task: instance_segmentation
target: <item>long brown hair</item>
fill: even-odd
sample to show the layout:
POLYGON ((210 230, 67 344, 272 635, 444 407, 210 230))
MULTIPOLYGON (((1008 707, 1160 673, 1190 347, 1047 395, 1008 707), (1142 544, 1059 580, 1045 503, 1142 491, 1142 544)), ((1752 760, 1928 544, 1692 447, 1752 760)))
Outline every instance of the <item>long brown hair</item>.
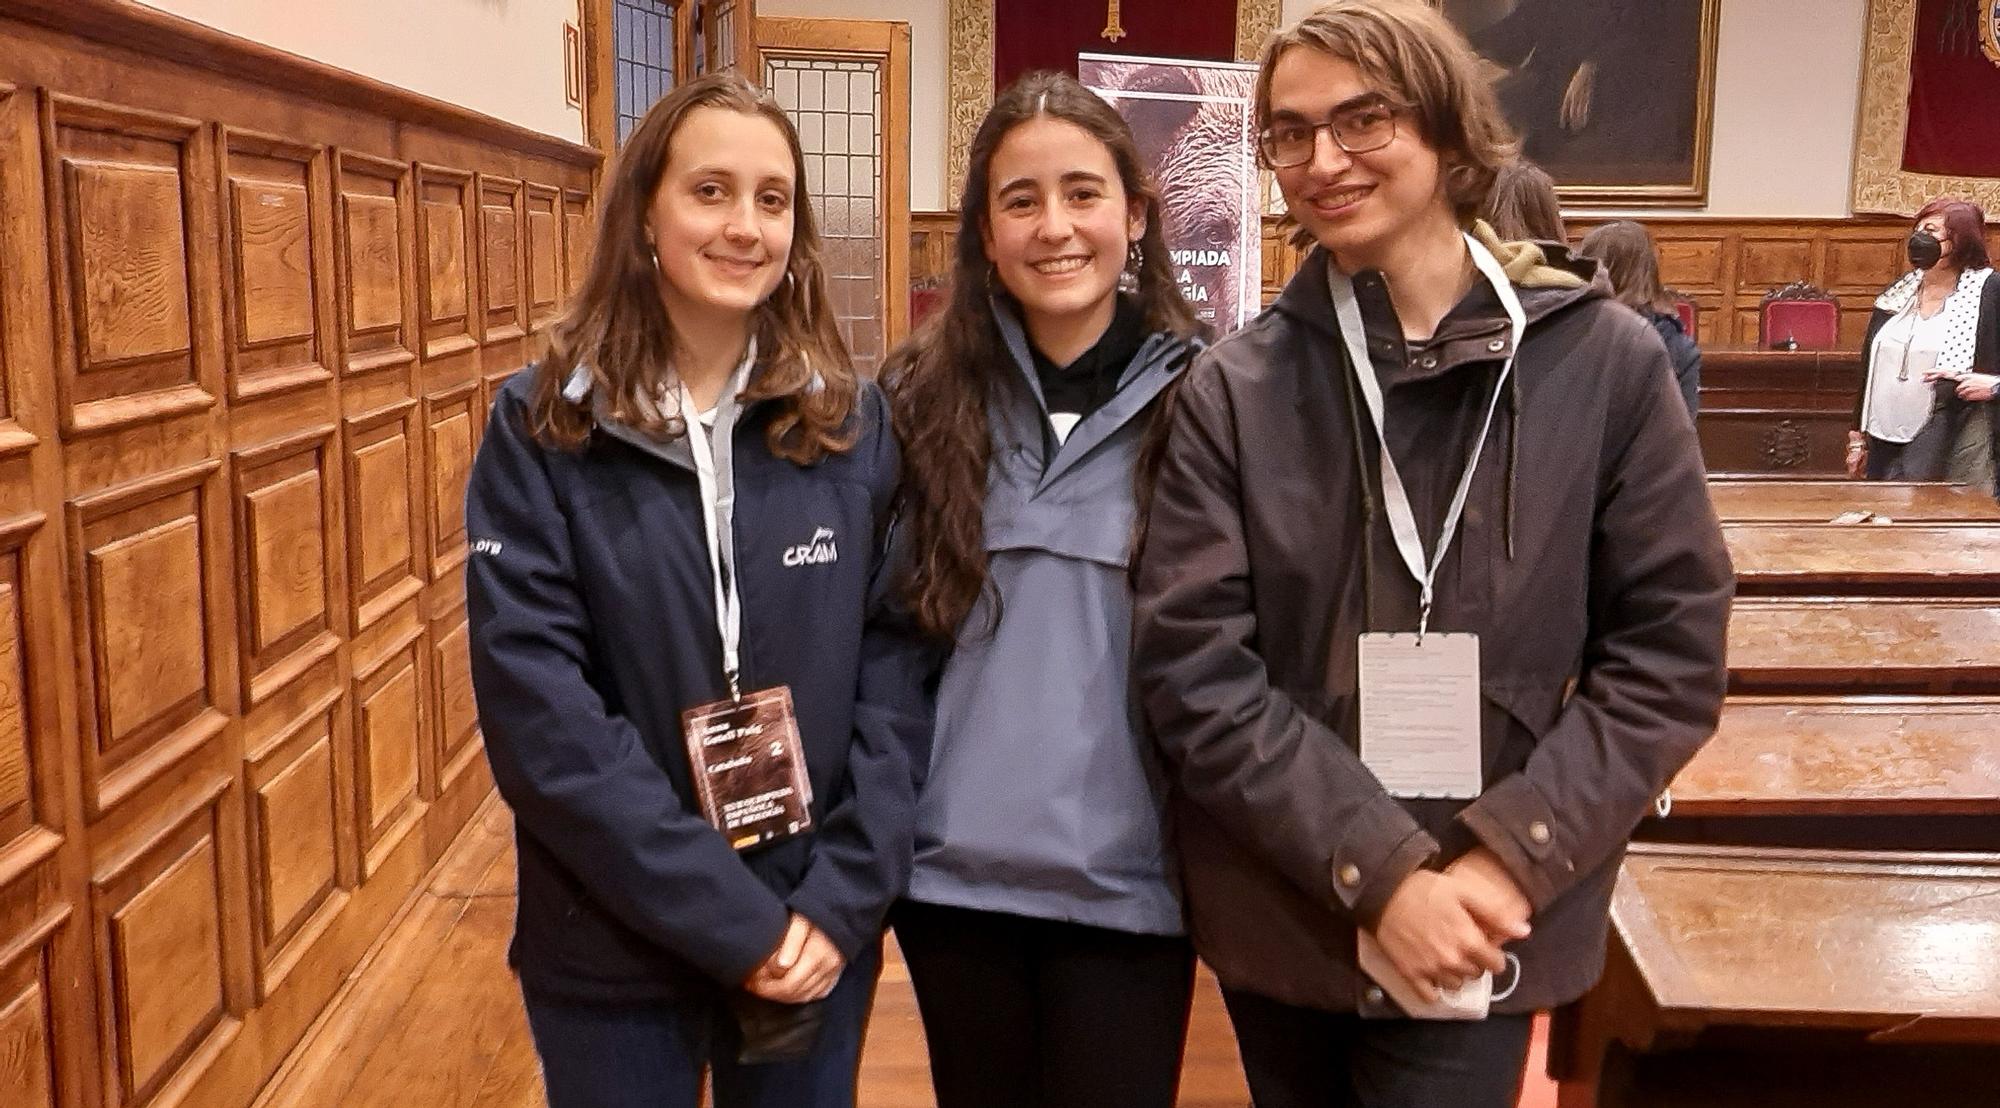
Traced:
POLYGON ((1554 180, 1537 165, 1525 159, 1518 159, 1500 168, 1484 207, 1484 216, 1502 241, 1533 240, 1567 244, 1567 235, 1554 180))
POLYGON ((1675 302, 1666 295, 1660 279, 1657 255, 1652 237, 1643 225, 1630 220, 1616 220, 1594 229, 1585 236, 1577 249, 1580 255, 1604 262, 1616 300, 1636 310, 1667 314, 1675 312, 1675 302))
MULTIPOLYGON (((1110 151, 1127 198, 1143 201, 1146 225, 1138 245, 1137 296, 1146 329, 1190 338, 1203 331, 1175 284, 1164 236, 1159 195, 1143 167, 1128 126, 1115 110, 1069 75, 1037 71, 1024 76, 997 97, 972 141, 962 197, 949 304, 892 353, 882 369, 895 427, 904 451, 902 516, 914 553, 904 587, 909 605, 924 630, 943 637, 955 634, 988 583, 982 517, 992 448, 986 405, 1011 363, 993 315, 993 299, 1011 299, 984 252, 992 158, 1007 133, 1038 116, 1066 121, 1089 133, 1110 151)), ((1168 405, 1157 401, 1156 415, 1168 405)))
POLYGON ((669 160, 673 139, 687 117, 698 108, 715 107, 770 120, 785 137, 794 162, 793 237, 785 275, 776 291, 757 308, 754 323, 759 362, 745 393, 746 400, 778 400, 781 406, 766 430, 771 451, 803 465, 850 446, 854 435, 848 425, 859 387, 829 307, 821 261, 821 242, 810 201, 802 149, 790 119, 772 98, 737 74, 719 72, 680 85, 652 107, 623 146, 605 179, 589 267, 573 303, 552 330, 549 351, 540 364, 529 417, 535 437, 549 446, 574 450, 585 442, 593 422, 591 403, 571 403, 562 391, 577 366, 585 366, 611 418, 660 438, 679 433, 678 419, 663 415, 654 400, 672 381, 671 361, 677 338, 659 293, 661 277, 648 241, 646 218, 669 160))
MULTIPOLYGON (((1467 228, 1484 205, 1500 167, 1514 159, 1518 145, 1495 96, 1489 70, 1459 31, 1439 11, 1417 0, 1333 0, 1269 37, 1262 51, 1254 94, 1255 123, 1261 129, 1270 124, 1272 75, 1283 53, 1295 48, 1315 49, 1353 64, 1386 95, 1408 107, 1423 139, 1443 157, 1446 192, 1459 222, 1467 228)), ((1279 227, 1296 247, 1311 246, 1311 236, 1286 214, 1279 227)))

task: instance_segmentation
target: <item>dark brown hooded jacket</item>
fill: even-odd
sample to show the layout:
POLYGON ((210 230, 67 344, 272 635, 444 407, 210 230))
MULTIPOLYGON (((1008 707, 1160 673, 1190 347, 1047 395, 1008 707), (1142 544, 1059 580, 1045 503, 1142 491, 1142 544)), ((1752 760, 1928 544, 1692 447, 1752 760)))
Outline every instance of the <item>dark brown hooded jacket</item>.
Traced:
MULTIPOLYGON (((1658 794, 1715 729, 1725 684, 1724 643, 1733 579, 1690 420, 1660 339, 1641 318, 1610 300, 1590 261, 1491 242, 1522 298, 1528 326, 1455 541, 1439 572, 1433 629, 1480 633, 1484 793, 1474 801, 1403 801, 1388 796, 1357 756, 1356 649, 1363 630, 1414 631, 1418 588, 1396 553, 1380 503, 1376 435, 1353 387, 1328 290, 1325 252, 1314 249, 1271 310, 1206 352, 1188 372, 1171 421, 1136 574, 1135 680, 1173 776, 1173 811, 1195 944, 1225 986, 1316 1009, 1395 1015, 1355 970, 1355 924, 1374 925, 1395 886, 1418 866, 1441 866, 1482 842, 1498 855, 1533 904, 1532 937, 1509 947, 1521 960, 1520 986, 1495 1012, 1531 1011, 1578 997, 1601 973, 1609 897, 1628 836, 1658 794)), ((1371 360, 1385 387, 1389 444, 1405 479, 1428 557, 1491 394, 1511 335, 1497 296, 1480 281, 1425 343, 1405 343, 1379 274, 1356 275, 1371 360)))

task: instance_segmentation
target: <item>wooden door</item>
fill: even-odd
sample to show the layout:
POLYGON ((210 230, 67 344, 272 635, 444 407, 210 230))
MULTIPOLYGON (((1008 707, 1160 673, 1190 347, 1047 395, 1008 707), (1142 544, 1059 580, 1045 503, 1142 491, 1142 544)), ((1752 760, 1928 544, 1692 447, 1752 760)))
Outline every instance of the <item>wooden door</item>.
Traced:
POLYGON ((909 27, 902 22, 772 18, 755 21, 764 83, 791 116, 800 133, 807 166, 807 183, 825 246, 825 265, 838 324, 858 370, 871 375, 907 329, 909 210, 908 147, 909 27))

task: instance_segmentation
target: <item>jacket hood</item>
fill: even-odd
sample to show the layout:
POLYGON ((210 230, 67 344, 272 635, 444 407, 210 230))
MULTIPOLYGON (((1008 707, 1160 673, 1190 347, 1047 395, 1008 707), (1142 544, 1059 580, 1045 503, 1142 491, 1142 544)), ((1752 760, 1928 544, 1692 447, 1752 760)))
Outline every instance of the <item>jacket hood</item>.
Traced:
MULTIPOLYGON (((1468 232, 1492 253, 1518 292, 1528 324, 1575 303, 1612 295, 1607 274, 1599 261, 1575 253, 1557 242, 1501 241, 1484 220, 1477 220, 1468 232)), ((1315 244, 1272 307, 1305 324, 1328 334, 1334 334, 1333 314, 1328 308, 1330 294, 1325 270, 1330 256, 1324 247, 1315 244)))

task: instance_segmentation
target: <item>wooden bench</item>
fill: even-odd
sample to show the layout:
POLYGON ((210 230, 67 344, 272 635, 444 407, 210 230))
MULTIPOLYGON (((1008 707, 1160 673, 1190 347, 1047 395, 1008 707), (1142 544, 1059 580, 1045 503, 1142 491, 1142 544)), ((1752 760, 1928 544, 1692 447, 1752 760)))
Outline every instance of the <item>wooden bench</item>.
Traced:
POLYGON ((1612 934, 1604 979, 1582 1002, 1558 1013, 1551 1038, 1550 1071, 1562 1081, 1560 1105, 1795 1103, 1969 1105, 2000 1087, 1975 1054, 1869 1053, 1876 1046, 2000 1044, 2000 857, 1989 855, 1764 849, 1636 843, 1621 870, 1611 909, 1612 934), (1745 1029, 1769 1032, 1764 1043, 1808 1044, 1746 1051, 1750 1062, 1705 1070, 1697 1054, 1657 1067, 1679 1091, 1650 1096, 1635 1057, 1730 1041, 1745 1029), (1888 1059, 1929 1059, 1908 1072, 1892 1072, 1888 1059), (1853 1086, 1869 1079, 1893 1091, 1891 1100, 1853 1086))
POLYGON ((1774 523, 1732 523, 1724 526, 1724 536, 1736 570, 1739 595, 1895 596, 2000 596, 2000 524, 1974 523, 1867 525, 1774 523))
MULTIPOLYGON (((1676 778, 1670 789, 1672 814, 1683 816, 1897 815, 1919 810, 1928 814, 2000 815, 2000 698, 1978 697, 1740 697, 1727 703, 1716 735, 1676 778)), ((1995 824, 1995 846, 2000 849, 2000 823, 1995 824)))
POLYGON ((1908 694, 2000 694, 2000 600, 1864 598, 1753 597, 1736 602, 1727 638, 1731 693, 1908 694))
POLYGON ((1726 522, 1828 522, 1848 511, 1869 511, 1896 522, 2000 522, 2000 502, 1971 487, 1942 484, 1850 481, 1742 480, 1718 479, 1709 483, 1711 497, 1719 517, 1726 522))
POLYGON ((1667 818, 1648 820, 1620 872, 1603 981, 1580 1002, 1556 1013, 1548 1065, 1564 1107, 1646 1105, 1650 1108, 1787 1108, 1792 1105, 2000 1104, 1993 1065, 2000 1042, 2000 586, 1995 529, 1976 525, 1736 525, 1726 529, 1741 590, 1729 632, 1730 693, 1717 734, 1673 782, 1667 818))
POLYGON ((1671 783, 1664 814, 1641 825, 1638 838, 1681 843, 1991 851, 2000 843, 2000 697, 1748 697, 1727 701, 1717 733, 1671 783))

